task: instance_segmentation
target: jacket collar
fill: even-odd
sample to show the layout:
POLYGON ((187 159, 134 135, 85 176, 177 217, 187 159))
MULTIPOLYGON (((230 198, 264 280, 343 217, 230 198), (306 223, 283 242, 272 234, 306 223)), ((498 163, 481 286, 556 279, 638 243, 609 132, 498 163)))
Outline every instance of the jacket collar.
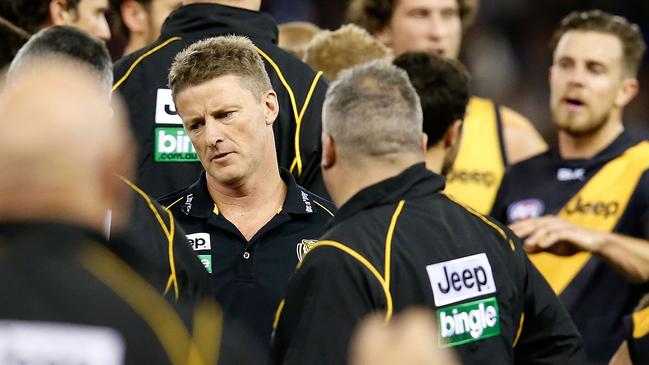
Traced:
POLYGON ((264 41, 276 44, 278 31, 275 20, 269 14, 216 4, 197 3, 183 6, 171 13, 164 22, 161 32, 161 38, 167 38, 175 36, 185 36, 190 37, 195 36, 203 38, 228 34, 234 34, 251 38, 257 41, 264 41))
POLYGON ((357 193, 339 209, 329 225, 333 226, 363 210, 373 207, 382 205, 395 203, 406 198, 410 199, 432 195, 443 190, 445 185, 445 181, 443 177, 427 169, 424 163, 418 163, 408 168, 401 173, 397 175, 365 188, 357 193))

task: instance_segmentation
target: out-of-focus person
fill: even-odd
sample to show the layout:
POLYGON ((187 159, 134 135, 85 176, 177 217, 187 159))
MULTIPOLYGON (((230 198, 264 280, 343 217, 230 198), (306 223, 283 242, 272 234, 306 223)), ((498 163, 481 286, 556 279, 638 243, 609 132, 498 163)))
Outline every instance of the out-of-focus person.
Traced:
POLYGON ((307 45, 321 30, 318 26, 312 23, 303 21, 294 21, 281 24, 278 25, 278 46, 283 49, 293 54, 300 59, 304 59, 304 52, 307 45))
POLYGON ((389 59, 391 56, 391 51, 365 30, 353 24, 347 24, 334 31, 325 30, 317 34, 305 47, 303 59, 306 63, 316 70, 321 70, 329 80, 335 80, 340 71, 356 65, 369 62, 378 59, 389 59))
POLYGON ((624 108, 637 94, 639 85, 636 77, 646 46, 638 26, 621 17, 596 10, 571 13, 563 19, 554 34, 552 43, 553 59, 549 77, 551 111, 558 130, 558 145, 543 153, 511 167, 504 179, 492 215, 509 225, 517 235, 523 239, 532 261, 544 275, 569 311, 584 339, 591 362, 603 363, 609 360, 624 338, 622 318, 631 312, 647 289, 649 277, 649 143, 625 131, 622 119, 624 108))
MULTIPOLYGON (((508 166, 544 151, 546 144, 527 118, 514 111, 491 100, 475 96, 470 100, 463 126, 463 132, 457 157, 452 170, 447 177, 447 185, 445 191, 459 200, 484 214, 489 212, 495 199, 503 174, 508 166)), ((457 59, 460 51, 462 34, 472 22, 477 11, 479 0, 351 0, 347 16, 350 21, 366 29, 386 45, 391 48, 396 56, 409 51, 420 51, 433 52, 448 58, 457 59)))

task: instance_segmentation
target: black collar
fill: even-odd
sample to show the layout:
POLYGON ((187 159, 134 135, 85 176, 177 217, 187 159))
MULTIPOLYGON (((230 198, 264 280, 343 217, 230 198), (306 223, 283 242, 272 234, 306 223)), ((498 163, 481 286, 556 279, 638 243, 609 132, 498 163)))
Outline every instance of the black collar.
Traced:
POLYGON ((420 197, 429 196, 443 190, 445 185, 445 181, 443 177, 427 169, 424 163, 418 163, 408 168, 398 175, 397 175, 365 188, 357 193, 339 209, 329 225, 333 226, 361 211, 372 207, 386 204, 395 203, 403 199, 415 199, 420 197))
POLYGON ((161 38, 165 39, 175 36, 185 36, 190 37, 195 36, 203 38, 228 34, 234 34, 251 38, 256 41, 260 40, 276 44, 278 31, 275 20, 269 14, 216 4, 197 3, 183 6, 170 14, 162 25, 161 38))
MULTIPOLYGON (((180 204, 180 208, 184 213, 197 218, 208 218, 213 212, 218 214, 218 210, 215 210, 215 204, 211 196, 207 187, 206 172, 203 171, 196 182, 189 187, 183 200, 180 204)), ((280 176, 287 186, 287 195, 280 213, 293 214, 311 214, 315 212, 319 209, 312 201, 308 193, 298 185, 290 172, 284 168, 280 168, 280 176)))
POLYGON ((588 168, 594 166, 598 166, 611 160, 621 155, 629 148, 642 141, 641 139, 633 136, 625 130, 614 140, 614 141, 593 157, 589 159, 564 159, 560 156, 558 146, 549 151, 552 158, 555 162, 561 166, 568 167, 583 167, 588 168))

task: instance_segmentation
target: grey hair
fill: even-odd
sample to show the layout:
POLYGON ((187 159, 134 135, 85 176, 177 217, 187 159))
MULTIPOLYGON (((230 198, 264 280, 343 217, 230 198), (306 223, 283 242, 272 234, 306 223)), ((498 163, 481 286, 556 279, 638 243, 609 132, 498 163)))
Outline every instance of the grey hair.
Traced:
POLYGON ((353 67, 340 73, 338 80, 332 83, 327 92, 323 110, 323 131, 331 135, 337 147, 345 153, 347 158, 361 157, 386 157, 390 155, 405 153, 417 153, 421 151, 422 113, 419 97, 410 82, 407 73, 385 60, 376 60, 371 62, 353 67))

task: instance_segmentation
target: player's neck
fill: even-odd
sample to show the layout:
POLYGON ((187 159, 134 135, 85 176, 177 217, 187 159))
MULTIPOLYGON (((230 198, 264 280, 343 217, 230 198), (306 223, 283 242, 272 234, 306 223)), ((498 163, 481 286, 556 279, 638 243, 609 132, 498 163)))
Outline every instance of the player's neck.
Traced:
POLYGON ((612 119, 608 121, 599 129, 591 133, 579 135, 571 134, 564 131, 559 131, 559 153, 563 159, 588 159, 592 158, 608 146, 623 132, 624 128, 619 117, 611 116, 612 119))
POLYGON ((425 161, 427 169, 436 173, 441 174, 442 169, 447 152, 443 147, 439 146, 434 146, 427 149, 425 157, 425 161))

